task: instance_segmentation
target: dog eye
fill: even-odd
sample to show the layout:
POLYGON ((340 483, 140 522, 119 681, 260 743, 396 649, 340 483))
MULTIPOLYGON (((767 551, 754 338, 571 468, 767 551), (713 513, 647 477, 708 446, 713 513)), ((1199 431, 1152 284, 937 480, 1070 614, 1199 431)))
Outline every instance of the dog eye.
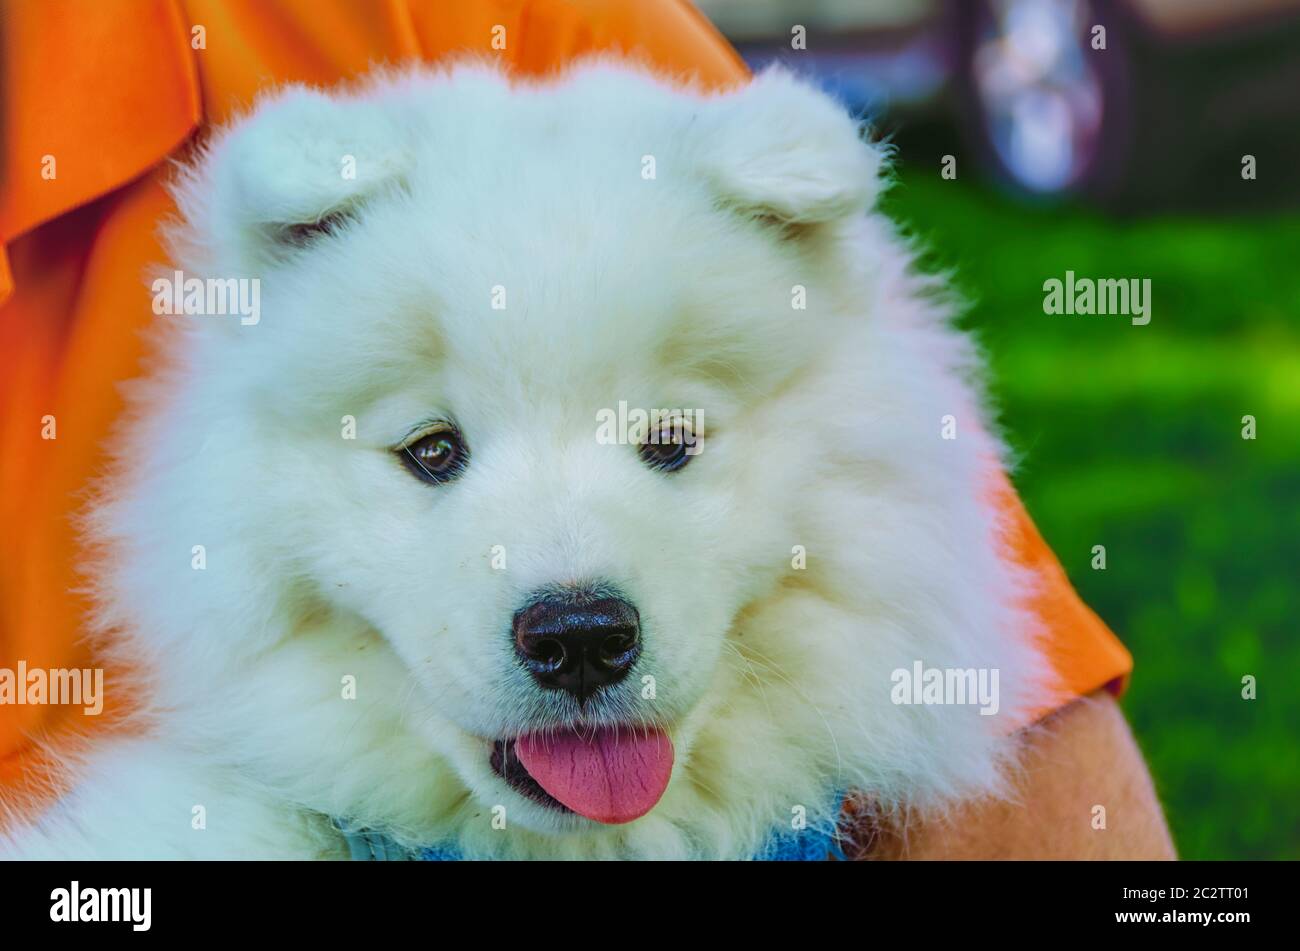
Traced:
POLYGON ((424 436, 412 443, 397 450, 407 468, 417 477, 432 484, 438 484, 450 481, 458 477, 464 469, 468 459, 468 452, 460 435, 455 430, 439 430, 424 436))
POLYGON ((292 247, 303 248, 322 238, 334 235, 350 222, 351 214, 346 211, 335 211, 312 221, 287 223, 278 227, 276 236, 280 243, 292 247))
POLYGON ((684 467, 694 455, 688 451, 691 447, 690 433, 679 423, 670 423, 654 431, 639 447, 639 455, 643 462, 651 468, 666 472, 674 472, 684 467))

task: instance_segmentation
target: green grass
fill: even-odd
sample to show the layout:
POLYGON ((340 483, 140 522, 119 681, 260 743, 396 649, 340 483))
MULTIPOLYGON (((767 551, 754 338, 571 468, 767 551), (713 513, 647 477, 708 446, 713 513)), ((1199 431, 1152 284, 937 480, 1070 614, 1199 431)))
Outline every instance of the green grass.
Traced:
POLYGON ((926 268, 954 270, 961 290, 975 303, 962 324, 978 331, 994 370, 992 389, 1010 442, 1023 461, 1015 478, 1027 506, 1084 599, 1107 621, 1136 656, 1135 675, 1123 703, 1148 758, 1181 855, 1187 858, 1300 858, 1300 596, 1300 217, 1111 219, 1084 208, 1027 208, 979 186, 905 173, 885 204, 923 242, 926 268), (1042 283, 1071 269, 1080 277, 1150 278, 1153 316, 1148 326, 1132 326, 1126 317, 1045 315, 1042 283), (1241 680, 1247 673, 1258 679, 1258 700, 1243 701, 1241 680), (1091 547, 1106 545, 1107 570, 1091 570, 1091 547), (1257 439, 1241 439, 1242 418, 1257 418, 1257 439))

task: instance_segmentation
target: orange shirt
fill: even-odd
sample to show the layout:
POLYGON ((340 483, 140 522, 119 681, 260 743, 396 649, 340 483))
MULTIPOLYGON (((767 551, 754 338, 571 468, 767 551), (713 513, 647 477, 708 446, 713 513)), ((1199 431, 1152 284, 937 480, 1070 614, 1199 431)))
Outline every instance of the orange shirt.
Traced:
MULTIPOLYGON (((0 406, 0 522, 6 539, 0 566, 0 667, 84 667, 92 662, 79 634, 88 603, 75 593, 77 548, 70 518, 80 492, 103 464, 102 450, 120 406, 116 384, 138 374, 143 350, 140 333, 150 316, 144 270, 165 257, 155 238, 155 224, 172 206, 161 186, 162 162, 204 124, 223 121, 271 83, 294 80, 324 85, 363 73, 372 64, 472 52, 501 58, 516 75, 542 75, 590 51, 623 51, 670 75, 691 75, 714 87, 744 82, 749 75, 742 61, 687 0, 485 0, 474 2, 387 0, 0 0, 0 117, 0 406), (57 439, 42 438, 45 417, 54 417, 57 439), (505 49, 492 48, 496 27, 505 27, 505 49)), ((1041 580, 1033 606, 1047 627, 1049 657, 1073 696, 1121 684, 1132 666, 1128 652, 1078 597, 1007 483, 998 490, 1012 522, 1012 548, 1041 580)), ((38 760, 30 739, 58 730, 73 707, 0 706, 0 785, 30 779, 38 760)))

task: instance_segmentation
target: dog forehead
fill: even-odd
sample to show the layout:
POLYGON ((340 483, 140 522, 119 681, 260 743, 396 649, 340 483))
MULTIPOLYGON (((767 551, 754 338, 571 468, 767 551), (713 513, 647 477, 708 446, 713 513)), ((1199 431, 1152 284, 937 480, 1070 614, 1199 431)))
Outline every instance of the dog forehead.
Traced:
MULTIPOLYGON (((581 368, 598 375, 602 366, 649 358, 656 342, 672 334, 708 276, 709 251, 716 261, 726 251, 708 239, 710 210, 681 195, 653 197, 606 168, 589 177, 570 169, 528 166, 527 155, 517 160, 526 166, 509 175, 484 172, 420 187, 375 229, 411 236, 395 244, 383 278, 421 288, 448 350, 485 366, 521 364, 564 372, 581 368)), ((562 166, 567 163, 538 159, 538 166, 562 166)))
MULTIPOLYGON (((691 209, 671 211, 637 197, 624 203, 611 192, 575 202, 484 199, 466 190, 464 208, 452 209, 441 192, 402 202, 350 238, 374 262, 363 267, 312 267, 309 300, 295 301, 301 317, 291 322, 292 358, 302 364, 300 387, 307 393, 327 382, 331 401, 351 388, 367 393, 428 386, 449 403, 504 408, 519 416, 535 405, 588 419, 593 411, 624 399, 649 406, 687 398, 697 377, 734 379, 738 388, 751 390, 753 362, 770 362, 790 348, 771 339, 794 332, 785 286, 753 241, 739 241, 723 216, 691 209)), ((351 244, 340 247, 340 259, 355 261, 351 244)))

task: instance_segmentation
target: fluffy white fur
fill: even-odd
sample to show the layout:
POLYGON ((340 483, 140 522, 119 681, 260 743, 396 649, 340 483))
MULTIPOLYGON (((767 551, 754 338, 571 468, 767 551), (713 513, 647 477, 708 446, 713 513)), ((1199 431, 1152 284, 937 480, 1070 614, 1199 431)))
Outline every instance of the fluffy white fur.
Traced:
POLYGON ((745 857, 801 804, 822 824, 831 792, 851 788, 881 807, 942 804, 996 792, 1008 761, 1010 725, 1051 691, 987 495, 1000 449, 980 415, 972 345, 950 327, 943 290, 911 270, 909 250, 875 207, 883 155, 830 99, 787 74, 769 71, 738 92, 706 96, 610 63, 591 63, 546 86, 513 85, 484 66, 379 76, 352 92, 284 88, 214 139, 176 185, 175 264, 189 276, 260 277, 262 319, 165 317, 165 360, 137 391, 109 478, 87 518, 102 631, 116 658, 146 672, 147 730, 67 758, 76 787, 41 817, 11 830, 1 850, 21 856, 299 857, 344 855, 326 815, 385 830, 407 843, 454 841, 468 856, 745 857), (615 827, 553 812, 513 793, 488 767, 491 740, 555 724, 565 708, 531 682, 511 655, 510 617, 540 585, 581 579, 617 582, 641 611, 646 650, 632 677, 590 712, 590 721, 662 724, 677 745, 675 774, 660 804, 641 820, 615 827), (635 447, 597 444, 596 410, 629 405, 704 410, 704 452, 669 476, 643 466, 635 447), (982 717, 976 707, 892 704, 890 672, 913 664, 1000 669, 1001 713, 982 717), (430 417, 455 418, 473 454, 461 480, 436 488, 413 479, 390 450, 430 417), (346 223, 304 249, 285 243, 284 227, 344 212, 346 223), (191 569, 191 546, 206 546, 207 570, 191 569), (958 439, 941 439, 943 416, 957 417, 958 439), (342 416, 356 417, 357 439, 341 439, 342 416), (807 309, 791 308, 793 286, 806 287, 807 309), (642 676, 655 677, 657 698, 641 699, 642 676), (205 806, 207 829, 191 828, 193 806, 205 806), (341 698, 346 675, 356 677, 358 699, 341 698), (506 310, 490 307, 495 285, 506 288, 506 310), (496 804, 506 805, 506 830, 491 825, 496 804), (806 569, 792 568, 793 546, 806 548, 806 569), (343 156, 356 157, 356 178, 341 175, 343 156), (499 544, 508 568, 490 565, 499 544))

